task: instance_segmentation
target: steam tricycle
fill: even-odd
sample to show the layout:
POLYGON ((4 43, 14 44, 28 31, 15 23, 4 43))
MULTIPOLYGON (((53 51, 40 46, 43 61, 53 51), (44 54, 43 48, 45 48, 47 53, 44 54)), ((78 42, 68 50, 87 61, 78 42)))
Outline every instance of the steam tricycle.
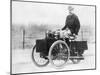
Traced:
POLYGON ((33 47, 32 54, 32 59, 36 66, 37 65, 39 67, 43 67, 47 65, 48 65, 49 61, 54 67, 58 68, 62 67, 66 64, 69 59, 70 61, 71 59, 72 63, 76 64, 80 62, 82 60, 84 60, 83 53, 84 55, 84 51, 88 49, 87 42, 88 41, 76 41, 77 36, 76 38, 76 36, 71 34, 66 31, 56 30, 57 31, 52 31, 48 30, 45 35, 45 38, 43 39, 37 39, 36 42, 35 46, 33 47))

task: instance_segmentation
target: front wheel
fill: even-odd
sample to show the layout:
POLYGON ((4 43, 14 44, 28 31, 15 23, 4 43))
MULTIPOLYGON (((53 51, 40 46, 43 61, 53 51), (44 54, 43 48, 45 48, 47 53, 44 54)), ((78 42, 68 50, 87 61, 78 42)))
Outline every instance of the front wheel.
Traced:
POLYGON ((54 67, 59 68, 63 67, 66 63, 68 60, 70 55, 69 51, 69 47, 68 46, 64 41, 60 40, 59 40, 55 42, 51 45, 51 46, 49 50, 49 57, 48 57, 50 62, 54 67))
POLYGON ((41 57, 39 52, 36 52, 36 44, 33 48, 32 53, 32 59, 35 65, 39 67, 43 67, 47 65, 48 65, 49 61, 49 60, 41 57))

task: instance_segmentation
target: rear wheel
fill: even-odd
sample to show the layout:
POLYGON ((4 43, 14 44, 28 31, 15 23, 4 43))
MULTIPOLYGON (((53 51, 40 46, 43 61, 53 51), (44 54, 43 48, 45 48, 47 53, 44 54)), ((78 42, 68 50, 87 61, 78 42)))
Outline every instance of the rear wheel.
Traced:
POLYGON ((48 65, 49 61, 48 58, 46 59, 42 57, 41 57, 39 52, 36 52, 36 44, 33 48, 32 53, 32 59, 35 65, 39 67, 43 67, 47 65, 48 65))
POLYGON ((84 50, 78 50, 78 52, 76 58, 71 58, 71 61, 74 63, 72 64, 77 64, 82 60, 84 59, 82 54, 84 53, 84 50))
POLYGON ((82 60, 78 59, 72 59, 70 60, 74 63, 72 64, 77 64, 82 60))
POLYGON ((49 57, 48 57, 50 62, 54 67, 59 68, 63 67, 65 65, 69 58, 69 48, 67 44, 63 41, 61 40, 57 40, 59 41, 54 42, 51 46, 49 50, 49 57))

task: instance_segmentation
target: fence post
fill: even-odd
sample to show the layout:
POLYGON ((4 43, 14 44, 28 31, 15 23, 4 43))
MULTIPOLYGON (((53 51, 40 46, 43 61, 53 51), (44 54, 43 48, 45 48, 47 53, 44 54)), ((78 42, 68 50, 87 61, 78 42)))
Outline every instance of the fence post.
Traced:
POLYGON ((83 42, 83 28, 81 31, 82 39, 83 42))
POLYGON ((23 44, 22 42, 23 46, 23 50, 25 47, 25 29, 23 27, 23 44))

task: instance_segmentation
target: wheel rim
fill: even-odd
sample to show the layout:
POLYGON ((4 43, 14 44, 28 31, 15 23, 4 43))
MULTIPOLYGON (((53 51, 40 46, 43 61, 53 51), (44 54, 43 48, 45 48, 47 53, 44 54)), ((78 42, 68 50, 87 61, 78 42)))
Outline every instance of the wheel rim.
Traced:
POLYGON ((34 46, 32 53, 32 59, 35 65, 39 67, 43 67, 47 65, 49 62, 49 60, 44 58, 40 57, 40 53, 38 52, 36 52, 36 46, 34 46))
POLYGON ((60 68, 58 67, 63 67, 65 65, 69 58, 68 59, 69 55, 69 49, 67 45, 64 41, 59 40, 52 44, 51 48, 50 46, 49 57, 49 61, 50 61, 52 65, 55 65, 53 66, 60 68))

